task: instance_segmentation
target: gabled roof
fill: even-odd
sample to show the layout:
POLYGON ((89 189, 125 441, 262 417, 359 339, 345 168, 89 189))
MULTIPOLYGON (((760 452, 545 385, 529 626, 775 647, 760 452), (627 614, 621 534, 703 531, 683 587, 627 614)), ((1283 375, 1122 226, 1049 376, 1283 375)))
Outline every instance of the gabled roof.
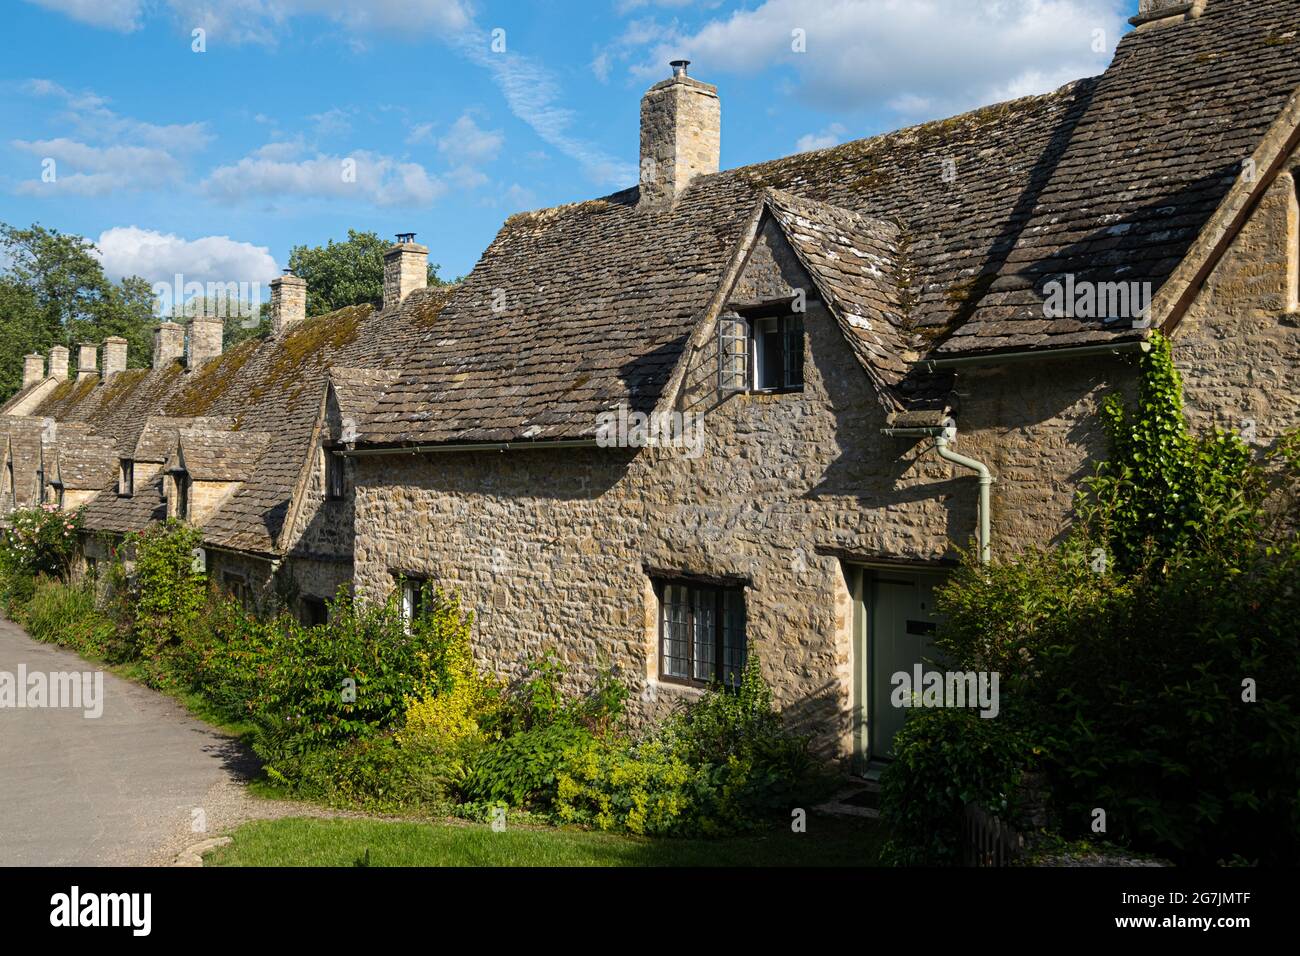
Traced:
POLYGON ((79 429, 67 434, 60 434, 57 442, 55 472, 58 481, 66 490, 101 491, 117 477, 118 459, 115 443, 105 437, 84 433, 79 429))
MULTIPOLYGON (((647 412, 659 402, 766 188, 859 216, 860 240, 886 241, 880 222, 894 222, 910 280, 894 332, 914 335, 921 356, 1043 349, 1140 337, 1130 323, 1044 317, 1044 285, 1053 275, 1146 282, 1158 289, 1222 201, 1235 176, 1300 80, 1300 2, 1293 0, 1210 0, 1203 17, 1179 25, 1125 35, 1107 73, 1057 90, 841 146, 696 178, 671 207, 639 208, 637 190, 510 218, 443 310, 435 333, 378 400, 360 437, 361 444, 394 445, 591 438, 601 411, 621 402, 647 412)), ((900 374, 888 330, 878 330, 882 340, 857 343, 871 374, 886 383, 900 374)), ((811 233, 803 256, 814 262, 827 237, 811 233)), ((850 280, 838 296, 847 303, 858 291, 850 280)))
POLYGON ((900 287, 902 264, 899 251, 899 226, 830 205, 801 199, 783 191, 767 190, 764 200, 845 336, 859 362, 875 384, 885 405, 898 406, 893 390, 908 372, 907 359, 915 357, 913 335, 905 328, 900 287))
POLYGON ((400 373, 394 369, 348 368, 335 367, 329 370, 329 384, 339 411, 338 434, 331 434, 331 440, 348 442, 355 439, 367 413, 377 403, 383 392, 398 380, 400 373))
POLYGON ((180 432, 187 428, 196 428, 214 431, 231 431, 237 421, 231 416, 221 417, 174 417, 159 415, 152 415, 147 418, 134 447, 129 455, 122 455, 139 462, 163 463, 175 449, 180 432))
POLYGON ((1199 20, 1125 35, 1108 70, 1091 85, 1086 106, 1032 201, 1012 247, 995 270, 984 270, 988 291, 938 352, 948 354, 985 350, 1086 344, 1136 336, 1127 324, 1044 317, 1044 284, 1068 273, 1078 282, 1138 282, 1160 289, 1244 170, 1243 166, 1300 82, 1300 4, 1292 0, 1210 0, 1199 20))
POLYGON ((176 450, 166 464, 166 471, 184 470, 191 479, 198 481, 243 482, 253 477, 259 460, 272 438, 266 432, 247 432, 221 431, 203 427, 186 427, 179 431, 176 450))

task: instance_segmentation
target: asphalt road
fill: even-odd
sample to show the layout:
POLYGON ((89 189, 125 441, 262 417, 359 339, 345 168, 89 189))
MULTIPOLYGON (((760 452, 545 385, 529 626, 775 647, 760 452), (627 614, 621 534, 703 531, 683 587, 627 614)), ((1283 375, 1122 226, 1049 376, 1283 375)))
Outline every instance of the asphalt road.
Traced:
MULTIPOLYGON (((0 865, 131 865, 163 862, 180 847, 200 841, 231 817, 227 797, 244 789, 239 785, 250 769, 248 755, 232 740, 188 716, 179 705, 162 694, 103 673, 103 714, 88 720, 79 709, 0 707, 0 865), (196 832, 196 808, 203 813, 197 819, 207 830, 196 832)), ((0 672, 17 675, 20 663, 31 673, 94 671, 97 667, 66 651, 33 641, 13 623, 0 618, 0 672)))

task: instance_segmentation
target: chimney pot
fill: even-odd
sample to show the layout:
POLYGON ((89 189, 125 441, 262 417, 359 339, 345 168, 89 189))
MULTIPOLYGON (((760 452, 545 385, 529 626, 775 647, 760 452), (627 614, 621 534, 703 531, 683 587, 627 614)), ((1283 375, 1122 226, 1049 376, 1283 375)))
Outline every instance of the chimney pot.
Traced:
POLYGON ((49 375, 59 380, 67 379, 69 372, 69 351, 65 346, 57 345, 50 348, 49 359, 49 375))
POLYGON ((43 380, 45 376, 45 361, 43 356, 38 353, 32 353, 24 356, 23 388, 26 388, 43 380))
POLYGON ((185 344, 184 346, 185 332, 184 327, 177 323, 168 321, 162 323, 155 328, 152 365, 154 369, 161 369, 175 362, 184 356, 185 344))
POLYGON ((103 374, 105 378, 126 370, 128 358, 128 339, 116 336, 106 339, 104 345, 103 374))
POLYGON ((720 161, 720 102, 716 87, 691 78, 687 73, 688 60, 677 60, 672 62, 673 76, 652 86, 641 100, 640 153, 640 203, 652 206, 671 204, 688 186, 695 176, 718 172, 720 161))
POLYGON ((79 346, 78 357, 78 381, 97 376, 97 365, 98 349, 94 344, 84 343, 79 346))
POLYGON ((428 248, 414 242, 414 233, 398 233, 398 243, 389 249, 385 255, 383 298, 383 309, 388 310, 398 307, 409 293, 427 287, 428 248))
POLYGON ((285 274, 270 283, 271 291, 270 312, 273 336, 279 336, 286 333, 306 318, 307 285, 305 280, 285 269, 285 274))

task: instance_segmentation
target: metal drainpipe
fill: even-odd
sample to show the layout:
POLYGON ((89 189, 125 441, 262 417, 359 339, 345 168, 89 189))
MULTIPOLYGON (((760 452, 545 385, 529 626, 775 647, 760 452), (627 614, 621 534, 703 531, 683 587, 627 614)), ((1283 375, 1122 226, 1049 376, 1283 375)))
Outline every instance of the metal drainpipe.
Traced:
POLYGON ((981 563, 988 564, 991 559, 990 487, 994 480, 987 466, 976 460, 952 451, 950 445, 957 436, 956 422, 950 418, 941 426, 899 427, 889 427, 881 429, 882 434, 891 437, 933 437, 936 443, 935 450, 942 459, 975 471, 979 481, 979 523, 978 536, 981 563))
POLYGON ((987 466, 981 462, 953 451, 949 446, 956 436, 956 426, 950 419, 936 439, 936 451, 941 458, 952 463, 975 471, 978 477, 979 487, 979 533, 980 560, 984 565, 991 562, 991 553, 990 489, 994 480, 987 466))

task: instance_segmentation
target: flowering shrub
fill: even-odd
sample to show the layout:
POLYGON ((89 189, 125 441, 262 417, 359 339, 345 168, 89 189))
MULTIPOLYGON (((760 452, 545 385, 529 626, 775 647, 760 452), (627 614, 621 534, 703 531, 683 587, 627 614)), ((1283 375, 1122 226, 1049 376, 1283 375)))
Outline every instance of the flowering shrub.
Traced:
POLYGON ((38 508, 19 510, 12 513, 9 527, 4 530, 0 543, 0 560, 7 572, 30 575, 42 574, 66 580, 76 548, 82 525, 81 512, 62 512, 52 505, 45 505, 38 508))

